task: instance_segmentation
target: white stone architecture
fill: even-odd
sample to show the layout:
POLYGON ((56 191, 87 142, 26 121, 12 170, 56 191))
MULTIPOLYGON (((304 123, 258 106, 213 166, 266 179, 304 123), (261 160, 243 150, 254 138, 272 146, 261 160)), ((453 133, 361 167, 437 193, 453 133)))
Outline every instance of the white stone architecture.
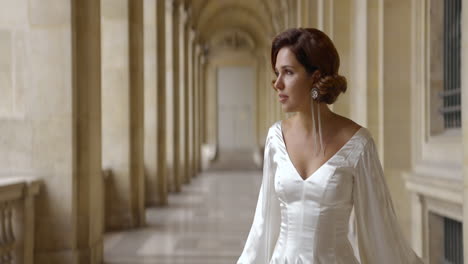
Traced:
POLYGON ((183 193, 206 169, 217 170, 259 160, 268 128, 276 121, 286 117, 282 112, 270 83, 274 76, 270 63, 270 44, 275 35, 289 27, 313 27, 321 29, 332 38, 341 57, 340 73, 348 78, 348 91, 332 106, 333 110, 368 128, 375 138, 400 223, 416 252, 428 263, 438 263, 445 258, 457 264, 461 255, 468 256, 468 228, 461 229, 468 220, 468 37, 468 0, 14 0, 0 0, 0 197, 1 225, 6 227, 0 234, 6 241, 0 249, 12 263, 61 264, 104 264, 104 233, 144 228, 158 218, 147 219, 171 207, 169 196, 183 193))

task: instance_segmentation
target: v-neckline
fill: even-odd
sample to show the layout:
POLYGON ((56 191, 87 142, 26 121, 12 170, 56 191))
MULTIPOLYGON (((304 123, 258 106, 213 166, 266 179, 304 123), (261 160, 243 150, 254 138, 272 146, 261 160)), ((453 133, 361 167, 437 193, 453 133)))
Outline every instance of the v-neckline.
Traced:
POLYGON ((363 128, 362 126, 342 145, 338 151, 337 151, 328 159, 322 164, 312 173, 306 178, 304 179, 295 166, 290 157, 286 144, 282 126, 283 120, 280 120, 279 126, 280 128, 281 141, 285 151, 285 154, 289 162, 292 166, 293 167, 295 172, 303 182, 305 182, 315 174, 330 161, 349 144, 352 140, 363 128))

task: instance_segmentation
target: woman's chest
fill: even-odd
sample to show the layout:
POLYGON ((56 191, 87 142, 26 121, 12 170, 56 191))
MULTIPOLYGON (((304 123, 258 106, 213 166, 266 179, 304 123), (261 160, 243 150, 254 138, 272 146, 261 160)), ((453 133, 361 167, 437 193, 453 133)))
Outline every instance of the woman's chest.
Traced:
POLYGON ((279 198, 284 202, 288 203, 300 200, 314 201, 322 205, 331 205, 348 204, 352 202, 353 182, 353 169, 343 164, 337 163, 333 161, 326 162, 304 180, 298 173, 292 164, 286 160, 278 162, 274 176, 275 188, 279 198))

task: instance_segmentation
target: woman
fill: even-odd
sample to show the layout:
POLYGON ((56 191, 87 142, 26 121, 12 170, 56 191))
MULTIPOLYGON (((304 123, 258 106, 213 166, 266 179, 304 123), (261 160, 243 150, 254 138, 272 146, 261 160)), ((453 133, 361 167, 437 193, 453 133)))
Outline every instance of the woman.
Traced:
POLYGON ((297 112, 291 118, 277 122, 269 129, 265 145, 263 178, 253 223, 243 251, 237 264, 300 264, 358 264, 405 264, 422 263, 405 240, 399 227, 373 139, 368 130, 348 119, 332 112, 327 105, 334 103, 340 93, 346 91, 346 79, 338 74, 339 56, 331 40, 322 32, 316 29, 290 29, 280 34, 273 40, 271 54, 272 67, 278 77, 273 83, 284 112, 297 112))

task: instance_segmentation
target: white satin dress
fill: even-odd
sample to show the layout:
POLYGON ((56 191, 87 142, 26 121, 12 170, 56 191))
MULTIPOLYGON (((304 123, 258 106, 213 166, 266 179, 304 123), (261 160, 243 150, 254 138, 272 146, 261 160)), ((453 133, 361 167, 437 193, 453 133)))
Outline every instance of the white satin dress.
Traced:
POLYGON ((422 263, 404 238, 398 223, 383 173, 374 141, 367 128, 360 128, 340 150, 304 181, 298 173, 289 157, 284 140, 280 120, 269 129, 265 145, 263 178, 253 222, 242 253, 236 264, 391 264, 407 264, 422 263))

